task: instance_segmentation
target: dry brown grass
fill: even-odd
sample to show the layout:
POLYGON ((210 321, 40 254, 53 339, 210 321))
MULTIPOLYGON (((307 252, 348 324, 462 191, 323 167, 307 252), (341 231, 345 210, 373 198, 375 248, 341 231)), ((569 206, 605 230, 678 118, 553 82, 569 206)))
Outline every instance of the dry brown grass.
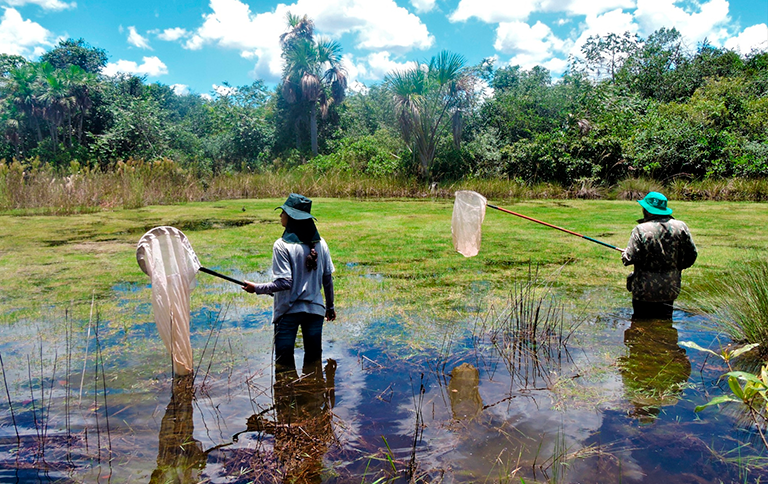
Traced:
POLYGON ((665 185, 657 181, 640 178, 626 179, 611 187, 602 186, 593 181, 581 181, 568 188, 551 182, 532 185, 509 179, 469 179, 440 183, 429 183, 406 177, 372 177, 349 172, 321 173, 305 168, 254 173, 233 173, 200 178, 170 160, 147 161, 130 159, 119 163, 111 171, 78 167, 73 174, 63 174, 36 160, 24 163, 0 161, 0 211, 10 211, 15 213, 64 214, 82 213, 114 208, 136 208, 148 205, 163 205, 197 201, 251 198, 280 198, 293 191, 313 197, 375 199, 380 198, 452 198, 456 190, 475 190, 494 200, 571 199, 611 199, 630 200, 642 198, 648 191, 662 191, 672 200, 768 201, 768 180, 750 180, 742 179, 691 181, 678 178, 665 185))

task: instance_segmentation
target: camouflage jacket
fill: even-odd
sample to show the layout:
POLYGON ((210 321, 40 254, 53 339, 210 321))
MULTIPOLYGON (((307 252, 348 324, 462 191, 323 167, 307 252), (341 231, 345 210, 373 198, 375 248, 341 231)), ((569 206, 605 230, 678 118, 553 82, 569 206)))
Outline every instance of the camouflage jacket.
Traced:
POLYGON ((628 283, 628 290, 632 290, 633 300, 656 302, 674 301, 679 294, 681 286, 681 271, 692 266, 697 257, 697 251, 686 224, 669 216, 660 216, 640 223, 632 231, 628 245, 622 256, 623 265, 635 265, 635 270, 628 283))

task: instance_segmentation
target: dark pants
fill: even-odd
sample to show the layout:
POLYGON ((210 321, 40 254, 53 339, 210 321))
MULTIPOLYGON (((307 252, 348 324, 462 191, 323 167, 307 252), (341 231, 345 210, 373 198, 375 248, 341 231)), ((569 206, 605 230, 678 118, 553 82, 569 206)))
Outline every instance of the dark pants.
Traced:
POLYGON ((656 302, 652 302, 636 300, 633 299, 633 309, 634 313, 632 319, 672 319, 673 305, 674 301, 656 302))
POLYGON ((275 355, 276 369, 282 370, 295 368, 294 351, 296 338, 299 327, 301 327, 305 353, 303 364, 305 368, 321 360, 322 356, 322 329, 324 316, 306 313, 293 313, 284 315, 275 323, 274 332, 275 355))

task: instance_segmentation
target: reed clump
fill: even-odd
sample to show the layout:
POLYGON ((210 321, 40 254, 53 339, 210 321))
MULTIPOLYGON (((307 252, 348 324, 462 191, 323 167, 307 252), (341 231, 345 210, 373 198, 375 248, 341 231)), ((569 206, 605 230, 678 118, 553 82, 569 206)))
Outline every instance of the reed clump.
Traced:
POLYGON ((493 347, 513 378, 519 381, 523 388, 535 387, 541 380, 548 384, 553 370, 559 370, 563 361, 569 358, 567 347, 570 339, 580 324, 576 321, 566 320, 564 304, 553 288, 551 282, 543 281, 538 277, 538 269, 530 269, 526 279, 515 282, 505 305, 499 309, 491 308, 487 316, 476 324, 473 337, 475 347, 479 348, 488 342, 493 347))
POLYGON ((694 298, 694 308, 707 316, 710 322, 736 342, 741 343, 758 343, 760 352, 764 355, 768 353, 768 259, 758 259, 743 262, 732 270, 705 284, 704 290, 698 292, 702 295, 694 298))

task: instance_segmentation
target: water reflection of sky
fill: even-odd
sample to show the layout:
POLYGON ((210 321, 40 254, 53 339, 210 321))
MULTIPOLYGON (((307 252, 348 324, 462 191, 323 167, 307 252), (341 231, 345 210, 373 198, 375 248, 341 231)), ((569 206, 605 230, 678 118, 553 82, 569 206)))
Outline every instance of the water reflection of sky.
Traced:
MULTIPOLYGON (((370 483, 390 471, 387 444, 399 470, 407 468, 414 450, 414 433, 421 432, 414 453, 419 472, 457 482, 494 481, 518 467, 517 476, 529 481, 586 482, 710 482, 744 480, 738 465, 726 461, 735 448, 743 455, 761 454, 750 435, 734 427, 739 415, 710 408, 698 417, 692 409, 722 391, 715 386, 724 368, 700 353, 683 350, 676 341, 689 340, 706 347, 716 345, 716 335, 699 327, 697 318, 676 311, 673 326, 634 325, 625 313, 587 319, 569 343, 568 351, 558 355, 521 353, 511 362, 499 357, 487 335, 478 335, 476 315, 458 315, 455 321, 438 320, 427 314, 407 314, 363 306, 347 310, 336 323, 325 325, 324 357, 336 360, 334 405, 330 411, 335 439, 324 451, 324 464, 343 480, 366 478, 370 483)), ((0 347, 24 449, 18 455, 9 407, 0 414, 2 443, 2 466, 24 468, 39 464, 35 442, 41 430, 34 420, 46 421, 48 473, 90 482, 111 471, 113 482, 148 481, 160 461, 172 467, 200 458, 200 454, 168 455, 168 422, 177 422, 204 453, 204 468, 184 473, 190 481, 241 482, 228 476, 228 464, 256 454, 274 457, 281 445, 279 419, 274 409, 270 311, 264 304, 197 308, 192 315, 193 346, 198 364, 194 397, 181 402, 171 399, 170 365, 144 302, 133 299, 118 311, 136 310, 133 324, 116 324, 103 316, 98 327, 99 345, 92 324, 85 357, 87 322, 65 322, 61 317, 45 322, 21 322, 4 331, 0 347), (106 455, 110 443, 113 461, 97 459, 96 433, 106 455), (264 414, 259 427, 253 427, 254 415, 264 414), (76 438, 64 441, 68 427, 76 438), (51 412, 41 418, 43 406, 51 412)))

